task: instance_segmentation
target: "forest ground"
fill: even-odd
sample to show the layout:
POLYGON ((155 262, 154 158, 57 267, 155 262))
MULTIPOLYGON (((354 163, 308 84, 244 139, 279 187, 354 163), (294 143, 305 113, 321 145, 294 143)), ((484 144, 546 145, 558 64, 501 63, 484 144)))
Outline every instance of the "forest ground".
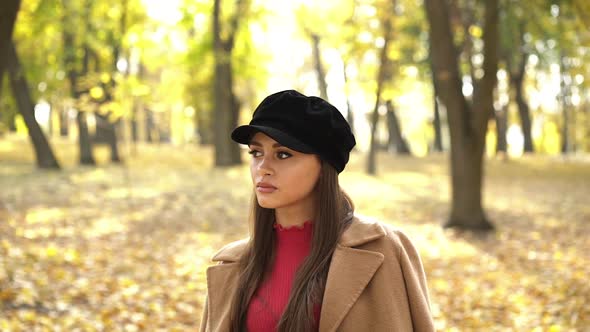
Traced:
MULTIPOLYGON (((190 145, 178 146, 138 144, 134 156, 126 145, 121 148, 125 165, 110 165, 106 146, 95 147, 98 167, 80 167, 76 161, 77 145, 66 140, 53 140, 52 145, 63 167, 63 171, 39 171, 34 168, 31 149, 27 139, 7 137, 0 140, 0 331, 182 331, 198 329, 206 288, 205 271, 214 252, 227 242, 242 238, 248 233, 247 216, 251 192, 247 165, 213 170, 211 149, 190 145)), ((486 213, 497 229, 494 233, 480 235, 441 229, 441 225, 449 213, 449 183, 447 154, 437 154, 422 158, 398 157, 383 153, 378 156, 378 177, 363 174, 365 156, 355 152, 347 169, 341 176, 341 184, 354 200, 357 212, 403 229, 419 249, 427 274, 433 313, 439 331, 588 331, 590 324, 590 203, 590 162, 586 159, 543 156, 528 156, 512 160, 487 158, 484 196, 486 213)))

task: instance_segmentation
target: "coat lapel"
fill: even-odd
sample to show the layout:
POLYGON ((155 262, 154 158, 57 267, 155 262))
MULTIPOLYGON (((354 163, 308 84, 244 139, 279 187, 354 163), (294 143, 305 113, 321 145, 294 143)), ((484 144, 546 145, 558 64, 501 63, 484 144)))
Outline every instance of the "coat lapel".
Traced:
POLYGON ((227 264, 215 265, 207 268, 208 306, 208 320, 210 325, 208 331, 229 331, 231 300, 235 292, 237 280, 239 273, 237 263, 229 263, 227 264))
POLYGON ((355 217, 349 227, 343 234, 333 254, 328 274, 320 318, 319 332, 326 332, 335 331, 381 265, 384 259, 382 253, 352 248, 383 237, 386 233, 378 223, 363 222, 355 217))
MULTIPOLYGON (((320 317, 319 332, 331 332, 336 331, 346 315, 357 300, 383 262, 385 256, 378 252, 353 248, 386 236, 386 232, 378 223, 362 221, 355 217, 342 235, 333 254, 326 284, 320 317)), ((224 263, 208 267, 207 272, 208 302, 208 317, 211 325, 207 330, 214 331, 224 331, 229 330, 229 318, 231 301, 227 299, 233 298, 239 273, 237 261, 242 254, 247 244, 247 239, 226 245, 213 257, 213 261, 224 263)))
POLYGON ((207 284, 208 294, 207 298, 208 304, 208 319, 209 325, 207 331, 229 331, 231 300, 235 292, 237 281, 239 274, 239 267, 237 262, 242 254, 248 241, 245 239, 227 245, 216 253, 211 260, 222 263, 208 267, 206 272, 207 276, 207 284))

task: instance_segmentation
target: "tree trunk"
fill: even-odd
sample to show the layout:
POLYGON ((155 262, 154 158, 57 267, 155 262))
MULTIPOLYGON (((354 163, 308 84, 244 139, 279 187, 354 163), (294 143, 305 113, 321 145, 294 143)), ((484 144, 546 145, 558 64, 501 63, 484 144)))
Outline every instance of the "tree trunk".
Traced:
POLYGON ((149 109, 148 108, 144 108, 145 120, 145 132, 146 142, 151 143, 155 142, 155 135, 154 135, 156 124, 155 126, 155 121, 153 112, 149 109))
POLYGON ((111 162, 118 163, 122 162, 119 154, 118 147, 118 139, 117 130, 120 125, 120 119, 116 120, 115 122, 111 122, 109 119, 108 113, 107 115, 103 117, 104 121, 103 123, 104 127, 103 130, 105 135, 106 141, 110 148, 110 158, 111 162))
POLYGON ((389 136, 388 140, 388 144, 389 150, 395 151, 396 154, 401 154, 411 155, 408 145, 406 141, 403 137, 401 131, 400 125, 391 100, 386 101, 387 115, 387 120, 389 136))
POLYGON ((96 163, 93 157, 91 143, 86 120, 86 112, 77 111, 76 120, 79 131, 78 143, 79 151, 79 160, 80 164, 85 165, 95 165, 96 163))
POLYGON ((534 148, 532 138, 531 122, 530 111, 527 103, 524 97, 523 90, 522 79, 516 90, 516 101, 518 106, 519 116, 524 137, 524 152, 534 152, 534 148))
POLYGON ((378 109, 380 101, 380 84, 378 83, 377 91, 376 95, 378 95, 373 111, 371 115, 371 123, 370 144, 368 156, 367 169, 367 173, 371 175, 376 175, 376 130, 378 123, 379 114, 378 113, 378 109))
POLYGON ((565 156, 570 150, 569 110, 569 106, 566 99, 568 89, 565 78, 565 66, 564 59, 565 55, 562 53, 560 56, 560 92, 559 96, 561 104, 563 118, 562 131, 562 140, 561 153, 565 156))
POLYGON ((471 32, 469 31, 471 27, 475 25, 475 7, 476 5, 473 0, 452 0, 448 2, 449 4, 449 10, 451 14, 449 18, 453 17, 461 27, 463 37, 460 43, 461 47, 461 52, 466 60, 468 72, 473 87, 475 87, 477 83, 477 79, 475 73, 476 67, 473 62, 474 48, 474 41, 471 32))
POLYGON ((528 58, 528 54, 523 54, 516 73, 509 70, 510 81, 515 90, 515 100, 518 107, 519 116, 524 139, 524 152, 534 152, 532 140, 530 111, 524 95, 524 80, 526 64, 528 58))
POLYGON ((354 115, 350 101, 349 95, 348 82, 348 77, 346 71, 347 66, 346 61, 343 61, 343 70, 345 89, 346 98, 347 110, 347 122, 348 122, 352 132, 354 133, 354 115))
POLYGON ((436 95, 435 95, 433 99, 434 109, 434 115, 433 124, 435 136, 434 141, 434 150, 439 152, 443 152, 442 135, 441 124, 440 109, 438 99, 436 95))
POLYGON ((115 122, 110 122, 107 116, 105 121, 106 129, 105 127, 107 142, 110 148, 110 157, 111 162, 118 163, 122 162, 119 154, 118 147, 118 139, 117 130, 120 125, 120 119, 115 122))
POLYGON ((134 102, 132 109, 131 117, 130 122, 130 128, 131 140, 134 144, 138 142, 138 138, 139 134, 138 129, 138 112, 139 106, 137 102, 134 102))
POLYGON ((526 65, 529 55, 525 49, 526 42, 525 37, 526 29, 525 24, 525 20, 516 16, 508 4, 504 9, 506 25, 509 29, 506 36, 507 45, 502 48, 502 56, 506 64, 510 85, 513 90, 514 94, 510 94, 517 106, 522 131, 524 139, 524 152, 534 152, 531 130, 531 120, 529 108, 524 95, 524 81, 526 69, 526 65))
POLYGON ((388 47, 393 33, 390 19, 386 18, 383 23, 384 35, 384 45, 380 51, 378 72, 377 75, 377 86, 375 98, 375 103, 372 115, 371 116, 371 129, 370 144, 367 165, 367 173, 371 175, 376 175, 376 133, 379 116, 378 109, 381 102, 381 95, 389 63, 388 56, 388 47))
MULTIPOLYGON (((484 231, 493 229, 492 225, 487 219, 484 213, 482 205, 482 182, 483 168, 482 151, 476 148, 475 144, 466 146, 459 149, 454 149, 451 143, 451 155, 452 201, 451 214, 449 219, 445 225, 445 227, 484 231)), ((479 143, 480 146, 483 147, 483 143, 479 143)))
POLYGON ((493 91, 495 86, 498 62, 498 0, 489 0, 485 2, 485 19, 483 39, 484 43, 484 61, 483 65, 484 75, 475 87, 472 106, 468 104, 462 93, 462 84, 459 72, 457 51, 454 45, 449 19, 449 9, 446 1, 432 0, 425 0, 425 6, 429 24, 429 41, 435 76, 436 84, 447 110, 451 142, 451 166, 452 200, 451 214, 445 226, 474 230, 489 230, 494 228, 484 214, 482 203, 483 154, 487 124, 493 109, 493 91))
POLYGON ((62 106, 58 113, 59 132, 59 136, 62 137, 67 137, 69 132, 68 123, 69 123, 68 110, 66 107, 62 106))
MULTIPOLYGON (((122 0, 122 12, 120 18, 119 26, 120 32, 119 30, 120 38, 115 38, 113 32, 112 44, 113 56, 112 69, 113 75, 118 72, 117 64, 122 52, 122 39, 127 30, 128 0, 122 0)), ((117 132, 121 122, 118 118, 115 122, 111 122, 108 115, 105 116, 107 127, 107 137, 111 152, 111 162, 117 163, 121 163, 122 161, 119 154, 118 147, 118 137, 117 132)), ((108 102, 113 100, 113 92, 116 86, 116 81, 112 78, 106 86, 106 91, 108 91, 106 101, 108 102)), ((123 75, 128 76, 129 72, 129 63, 123 75)))
POLYGON ((494 112, 495 116, 496 124, 496 154, 503 153, 507 153, 507 142, 506 135, 507 131, 508 107, 504 106, 500 111, 494 112))
POLYGON ((327 90, 327 84, 325 78, 325 74, 322 63, 321 59, 321 55, 319 43, 320 43, 320 36, 314 33, 311 33, 310 36, 312 43, 312 51, 314 62, 314 67, 316 72, 319 90, 320 90, 320 97, 328 101, 327 90))
POLYGON ((115 121, 117 122, 111 123, 110 122, 108 134, 108 139, 111 150, 111 162, 118 163, 122 161, 119 154, 117 141, 118 143, 117 134, 117 130, 120 126, 120 120, 115 121))
POLYGON ((1 94, 4 74, 9 58, 10 47, 14 26, 21 1, 19 0, 3 0, 0 4, 0 92, 1 94))
POLYGON ((236 103, 232 88, 232 71, 230 62, 220 63, 220 60, 216 60, 215 73, 215 114, 214 118, 215 124, 214 140, 215 142, 215 166, 228 166, 240 164, 241 160, 240 154, 235 154, 235 150, 234 145, 238 146, 231 140, 230 133, 237 126, 236 115, 237 111, 235 108, 236 103))
POLYGON ((12 90, 19 110, 24 120, 27 127, 29 136, 33 144, 36 156, 37 166, 41 168, 52 168, 59 169, 60 167, 47 140, 35 118, 34 113, 34 107, 30 92, 29 87, 20 64, 14 43, 10 42, 8 48, 7 66, 8 68, 12 90))
POLYGON ((433 60, 429 57, 430 66, 431 70, 431 76, 433 87, 433 101, 434 115, 433 124, 435 136, 434 139, 434 150, 439 152, 443 152, 442 140, 442 136, 440 114, 440 110, 438 96, 439 94, 436 85, 435 73, 432 61, 433 60))
POLYGON ((113 123, 110 122, 108 114, 103 115, 98 112, 95 113, 97 127, 96 128, 96 132, 92 140, 95 143, 105 143, 109 146, 111 151, 110 156, 111 161, 117 163, 121 162, 118 149, 117 138, 117 129, 120 125, 121 120, 120 119, 113 123))
POLYGON ((237 121, 239 113, 239 105, 233 91, 233 73, 231 61, 234 44, 234 40, 239 20, 239 16, 243 14, 242 10, 245 3, 241 0, 238 1, 236 11, 230 21, 229 28, 226 35, 227 39, 222 39, 221 14, 221 0, 214 0, 213 21, 214 48, 215 60, 214 99, 214 124, 215 166, 227 166, 236 165, 241 163, 240 147, 231 140, 231 132, 237 125, 237 121))
MULTIPOLYGON (((77 50, 71 24, 68 20, 67 14, 62 16, 62 31, 64 58, 64 65, 70 86, 70 93, 73 100, 77 101, 80 96, 78 89, 78 81, 79 73, 77 69, 77 50)), ((76 107, 77 114, 76 121, 78 128, 78 137, 79 159, 80 164, 85 165, 94 165, 96 164, 92 154, 92 148, 87 126, 85 113, 76 107)), ((66 14, 70 8, 70 4, 69 0, 63 0, 63 10, 66 14)), ((85 6, 87 13, 89 9, 85 6)))
MULTIPOLYGON (((570 151, 569 126, 569 111, 567 103, 564 101, 562 101, 562 109, 563 121, 561 133, 562 139, 561 152, 564 156, 565 155, 570 151)), ((565 100, 565 98, 564 94, 560 97, 565 100)))
MULTIPOLYGON (((137 97, 134 97, 133 107, 132 111, 131 128, 131 133, 133 145, 132 146, 132 152, 135 154, 137 151, 137 142, 146 141, 145 131, 146 120, 145 122, 146 115, 146 111, 145 106, 141 98, 137 97)), ((145 73, 146 69, 142 61, 140 59, 138 62, 138 69, 137 78, 142 82, 145 78, 145 73)))

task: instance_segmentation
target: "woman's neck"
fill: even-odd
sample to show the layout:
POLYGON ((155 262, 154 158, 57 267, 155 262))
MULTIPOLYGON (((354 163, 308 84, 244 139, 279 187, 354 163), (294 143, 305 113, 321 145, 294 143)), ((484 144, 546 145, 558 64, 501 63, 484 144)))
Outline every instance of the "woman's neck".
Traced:
POLYGON ((283 207, 275 209, 275 219, 278 224, 285 228, 291 227, 295 226, 300 227, 307 221, 313 221, 315 218, 315 210, 314 205, 312 200, 306 200, 297 204, 283 207))

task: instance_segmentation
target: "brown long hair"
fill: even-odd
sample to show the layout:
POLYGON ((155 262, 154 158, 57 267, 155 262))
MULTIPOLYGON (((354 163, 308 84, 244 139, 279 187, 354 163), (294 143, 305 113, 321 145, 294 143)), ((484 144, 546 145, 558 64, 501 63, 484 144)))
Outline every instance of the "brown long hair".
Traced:
MULTIPOLYGON (((340 189, 337 170, 323 161, 319 178, 314 189, 316 208, 311 247, 310 253, 297 271, 293 283, 288 302, 278 324, 278 332, 291 332, 312 331, 317 322, 314 321, 313 309, 314 305, 320 304, 322 300, 331 258, 341 234, 352 219, 354 206, 348 195, 340 189)), ((260 206, 254 194, 252 201, 253 235, 249 241, 247 250, 240 260, 240 274, 231 309, 231 332, 239 332, 246 331, 246 316, 249 303, 256 290, 266 275, 274 257, 274 250, 275 240, 273 226, 275 219, 274 209, 267 209, 260 206)))

